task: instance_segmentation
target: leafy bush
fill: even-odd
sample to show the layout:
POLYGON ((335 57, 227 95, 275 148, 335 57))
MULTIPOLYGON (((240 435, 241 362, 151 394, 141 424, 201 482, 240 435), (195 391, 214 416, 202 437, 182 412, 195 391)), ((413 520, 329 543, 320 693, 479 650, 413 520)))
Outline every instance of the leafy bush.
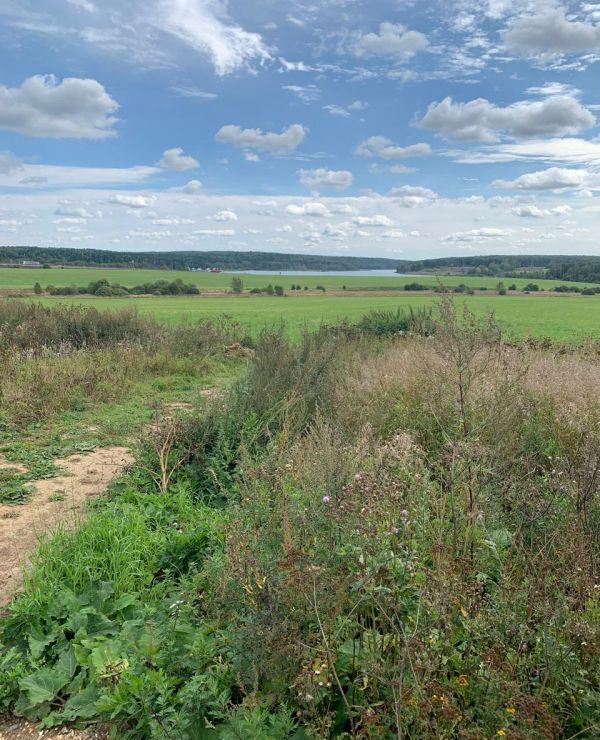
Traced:
POLYGON ((421 308, 415 310, 410 307, 407 313, 404 309, 399 308, 395 311, 375 310, 364 316, 357 323, 357 327, 363 332, 380 336, 414 333, 426 336, 432 335, 435 329, 431 309, 421 308))
POLYGON ((576 293, 583 292, 581 288, 577 286, 559 285, 555 287, 552 289, 556 292, 571 292, 576 293))
POLYGON ((79 294, 79 289, 75 286, 61 286, 63 287, 48 286, 47 290, 51 296, 74 296, 79 294))
POLYGON ((414 282, 403 285, 403 289, 406 291, 422 291, 429 290, 430 286, 414 282))
POLYGON ((231 286, 233 293, 238 294, 242 294, 244 285, 242 278, 236 276, 231 279, 231 286))

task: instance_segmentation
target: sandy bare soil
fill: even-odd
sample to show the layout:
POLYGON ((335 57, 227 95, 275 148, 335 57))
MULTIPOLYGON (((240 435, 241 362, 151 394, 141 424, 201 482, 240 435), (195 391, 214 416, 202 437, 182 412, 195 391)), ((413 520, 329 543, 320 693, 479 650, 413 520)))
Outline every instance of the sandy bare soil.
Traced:
MULTIPOLYGON (((32 482, 33 490, 31 498, 27 503, 16 506, 0 505, 0 605, 6 604, 22 584, 22 568, 27 565, 29 555, 35 548, 39 537, 60 526, 72 528, 80 521, 87 499, 104 493, 110 482, 121 473, 133 460, 130 451, 123 447, 108 447, 98 449, 88 454, 76 455, 55 462, 65 470, 65 474, 49 479, 32 482)), ((0 461, 3 467, 19 468, 13 464, 0 461)))
POLYGON ((44 740, 102 740, 108 736, 104 730, 85 730, 81 731, 68 728, 59 728, 48 730, 40 731, 35 724, 26 721, 13 718, 4 720, 0 719, 0 740, 37 740, 41 738, 44 740))

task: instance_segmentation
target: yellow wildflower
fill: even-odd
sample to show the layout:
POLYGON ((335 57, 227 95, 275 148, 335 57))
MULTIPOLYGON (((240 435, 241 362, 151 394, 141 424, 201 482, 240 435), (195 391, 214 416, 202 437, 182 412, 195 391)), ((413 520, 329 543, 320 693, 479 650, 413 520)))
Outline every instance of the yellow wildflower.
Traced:
POLYGON ((507 734, 506 733, 504 730, 501 729, 497 731, 497 735, 503 737, 507 734))
POLYGON ((516 710, 514 707, 508 706, 510 707, 506 707, 506 712, 511 715, 513 716, 516 714, 516 710))

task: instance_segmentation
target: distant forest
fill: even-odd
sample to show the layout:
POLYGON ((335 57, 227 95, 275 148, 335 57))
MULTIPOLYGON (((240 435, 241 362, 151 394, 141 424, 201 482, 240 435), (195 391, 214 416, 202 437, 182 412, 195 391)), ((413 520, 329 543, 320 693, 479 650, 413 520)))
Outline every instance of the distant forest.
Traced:
POLYGON ((484 276, 542 278, 572 281, 600 283, 600 257, 590 256, 558 256, 554 255, 516 256, 499 256, 480 256, 454 257, 401 262, 397 268, 398 273, 416 272, 429 273, 445 273, 484 276))
POLYGON ((224 270, 257 270, 284 271, 288 270, 339 271, 382 269, 395 270, 398 264, 397 260, 381 258, 286 254, 262 252, 179 251, 175 252, 123 252, 89 249, 51 248, 9 246, 0 248, 0 263, 18 265, 24 261, 35 261, 48 265, 89 266, 181 270, 218 268, 224 270))
POLYGON ((20 266, 25 260, 53 266, 89 266, 175 270, 201 269, 286 271, 290 270, 335 271, 371 270, 381 269, 394 270, 399 273, 454 274, 481 276, 514 277, 600 283, 600 256, 565 256, 547 255, 513 256, 474 256, 400 261, 386 258, 288 254, 264 252, 181 251, 171 252, 120 252, 107 250, 9 246, 0 248, 0 264, 20 266))

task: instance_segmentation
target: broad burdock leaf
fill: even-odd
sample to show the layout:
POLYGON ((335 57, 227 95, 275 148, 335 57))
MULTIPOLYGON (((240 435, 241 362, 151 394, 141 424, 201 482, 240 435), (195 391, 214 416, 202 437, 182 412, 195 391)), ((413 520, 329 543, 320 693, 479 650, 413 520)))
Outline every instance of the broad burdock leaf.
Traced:
POLYGON ((25 692, 31 705, 34 706, 47 702, 52 701, 65 686, 69 682, 71 677, 66 673, 58 669, 43 668, 35 673, 21 680, 19 684, 21 691, 25 692))

